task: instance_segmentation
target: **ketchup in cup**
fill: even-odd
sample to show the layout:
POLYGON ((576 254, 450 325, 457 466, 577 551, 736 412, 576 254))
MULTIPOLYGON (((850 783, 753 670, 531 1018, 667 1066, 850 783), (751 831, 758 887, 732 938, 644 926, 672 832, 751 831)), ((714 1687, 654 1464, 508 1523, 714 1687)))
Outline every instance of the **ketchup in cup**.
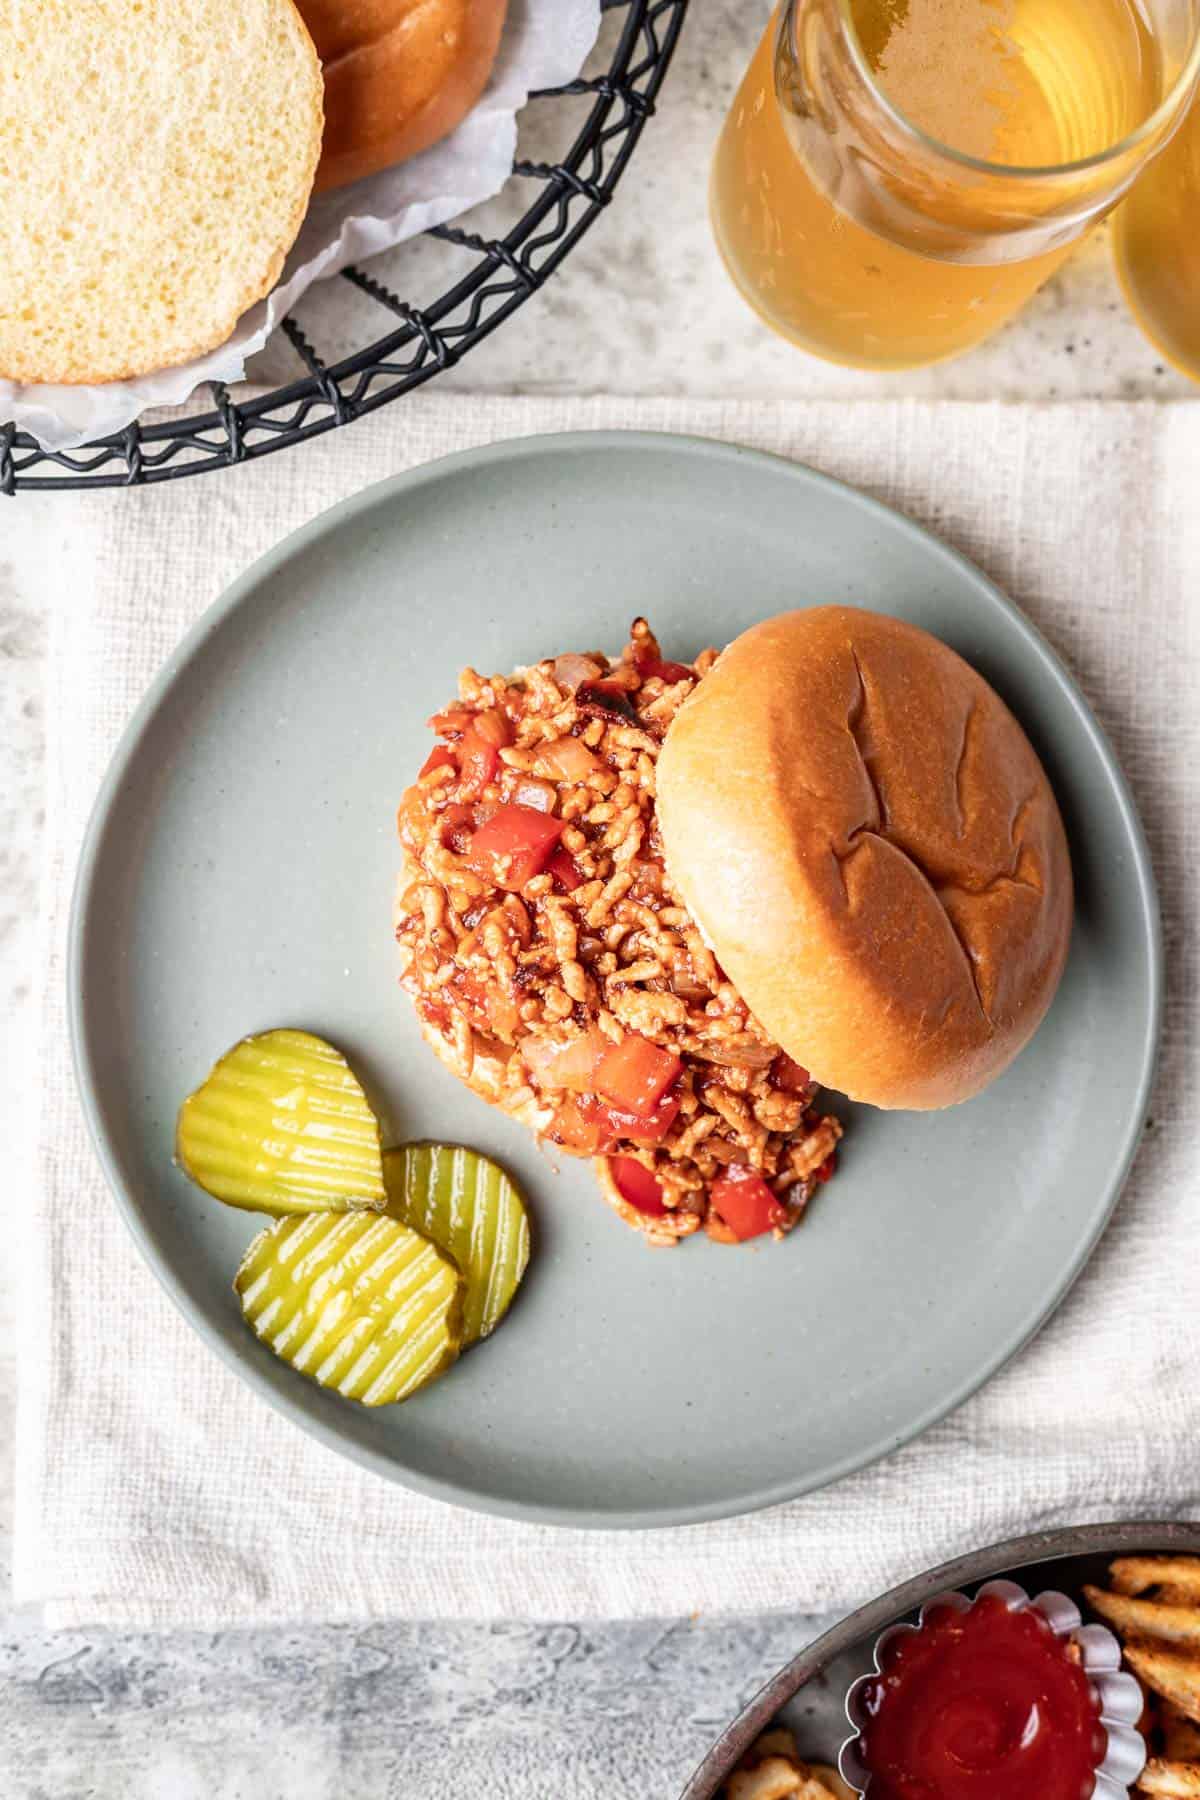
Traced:
POLYGON ((1108 1745, 1095 1693, 1070 1644, 1060 1639, 1036 1606, 1012 1610, 1001 1595, 985 1593, 964 1611, 947 1602, 927 1609, 921 1628, 896 1632, 880 1647, 880 1673, 865 1680, 857 1694, 860 1760, 870 1773, 869 1800, 1090 1800, 1108 1745))

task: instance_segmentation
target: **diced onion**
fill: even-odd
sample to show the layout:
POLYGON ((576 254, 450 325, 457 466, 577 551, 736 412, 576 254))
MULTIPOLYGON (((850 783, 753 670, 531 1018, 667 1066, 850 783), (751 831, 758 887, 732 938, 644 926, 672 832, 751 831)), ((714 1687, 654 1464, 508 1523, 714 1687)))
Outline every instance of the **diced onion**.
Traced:
POLYGON ((560 1145, 570 1153, 583 1156, 594 1156, 604 1149, 611 1148, 611 1135, 606 1133, 594 1102, 587 1099, 579 1099, 572 1095, 565 1099, 556 1107, 548 1134, 551 1142, 560 1145))
POLYGON ((585 781, 602 763, 580 738, 568 735, 543 745, 538 749, 537 762, 538 769, 554 778, 575 782, 585 781))
POLYGON ((710 989, 691 972, 689 968, 682 969, 675 968, 670 977, 670 986, 673 992, 682 999, 698 1002, 706 1002, 710 997, 710 989))
POLYGON ((558 684, 572 692, 583 682, 596 680, 603 672, 601 665, 594 659, 576 653, 568 653, 555 659, 553 666, 554 678, 558 684))
POLYGON ((721 1066, 759 1070, 769 1067, 778 1053, 773 1049, 753 1043, 738 1044, 693 1047, 690 1052, 696 1058, 721 1066))
POLYGON ((514 802, 548 814, 553 812, 557 795, 554 785, 550 782, 527 776, 522 776, 515 786, 511 796, 514 802))
POLYGON ((609 1045, 609 1041, 598 1028, 594 1027, 564 1043, 531 1037, 522 1046, 522 1054, 534 1077, 545 1086, 583 1092, 591 1091, 596 1066, 609 1045))

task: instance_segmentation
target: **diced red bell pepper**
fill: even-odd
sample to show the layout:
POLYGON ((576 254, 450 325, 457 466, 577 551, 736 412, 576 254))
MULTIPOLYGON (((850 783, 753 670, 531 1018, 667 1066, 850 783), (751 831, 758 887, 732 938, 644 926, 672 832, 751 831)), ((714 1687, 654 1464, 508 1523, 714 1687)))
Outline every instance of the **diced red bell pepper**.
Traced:
POLYGON ((640 1115, 598 1101, 594 1102, 601 1120, 614 1140, 624 1140, 648 1146, 659 1143, 667 1134, 680 1112, 680 1100, 675 1096, 664 1096, 651 1113, 640 1115))
POLYGON ((575 1154, 592 1156, 610 1153, 623 1141, 650 1147, 661 1142, 679 1114, 680 1101, 673 1097, 664 1099, 650 1116, 640 1116, 615 1108, 589 1094, 571 1094, 558 1106, 548 1135, 552 1140, 575 1154))
POLYGON ((513 741, 513 728, 507 716, 501 710, 490 708, 474 715, 471 728, 486 741, 500 748, 510 745, 513 741))
POLYGON ((534 809, 516 805, 502 805, 476 830, 467 853, 471 867, 495 886, 516 892, 545 868, 565 828, 564 822, 534 809))
POLYGON ((757 1172, 743 1165, 733 1165, 711 1185, 710 1205, 737 1238, 743 1241, 758 1237, 788 1222, 787 1210, 757 1172))
POLYGON ((420 776, 424 776, 441 767, 449 767, 457 769, 458 762, 454 753, 447 745, 438 743, 430 753, 421 767, 420 776))
POLYGON ((596 1071, 596 1091, 621 1109, 645 1117, 653 1113, 663 1095, 680 1074, 682 1067, 681 1059, 673 1052, 662 1049, 636 1033, 631 1033, 605 1053, 596 1071))
POLYGON ((780 1052, 772 1067, 771 1074, 775 1085, 784 1091, 797 1094, 806 1093, 812 1085, 812 1078, 808 1070, 796 1062, 784 1052, 780 1052))
POLYGON ((449 708, 430 717, 426 722, 428 726, 438 736, 455 739, 460 738, 471 723, 474 715, 462 708, 449 708))
POLYGON ((500 763, 499 750, 512 742, 512 728, 505 715, 494 709, 470 716, 458 745, 458 756, 462 775, 461 790, 468 799, 478 797, 497 774, 500 763))
POLYGON ((825 1183, 833 1176, 836 1170, 837 1152, 833 1151, 819 1167, 812 1178, 815 1183, 825 1183))
POLYGON ((465 732, 459 744, 459 752, 461 771, 461 792, 468 798, 478 797, 495 777, 499 768, 499 748, 480 736, 472 724, 465 732))
POLYGON ((668 1210, 664 1204, 661 1184, 654 1175, 635 1159, 617 1156, 609 1159, 609 1166, 616 1186, 622 1198, 644 1216, 663 1217, 668 1210))
POLYGON ((567 893, 575 891, 585 879, 571 855, 560 845, 550 857, 545 868, 567 893))
POLYGON ((651 659, 638 664, 639 671, 643 679, 660 678, 670 686, 681 681, 694 679, 696 673, 691 667, 669 660, 651 659))

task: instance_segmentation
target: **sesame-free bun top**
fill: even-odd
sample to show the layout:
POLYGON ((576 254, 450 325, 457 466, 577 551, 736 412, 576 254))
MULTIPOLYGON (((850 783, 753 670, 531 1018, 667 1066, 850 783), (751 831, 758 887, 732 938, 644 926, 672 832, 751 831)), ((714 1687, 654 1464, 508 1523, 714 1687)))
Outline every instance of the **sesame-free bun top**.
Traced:
POLYGON ((305 214, 320 152, 323 84, 314 46, 291 0, 12 0, 0 8, 0 379, 71 384, 124 380, 187 361, 225 341, 241 314, 273 287, 305 214))
POLYGON ((751 628, 726 649, 671 725, 658 763, 658 810, 668 871, 733 984, 769 1033, 822 1083, 879 1107, 935 1109, 968 1099, 1004 1070, 1034 1034, 1050 1004, 1065 964, 1072 918, 1072 877, 1062 820, 1041 763, 1014 717, 984 679, 944 644, 912 625, 864 610, 829 605, 782 615, 751 628))
POLYGON ((485 89, 497 55, 508 0, 296 0, 324 66, 326 124, 317 190, 336 188, 400 162, 432 146, 459 125, 485 89))

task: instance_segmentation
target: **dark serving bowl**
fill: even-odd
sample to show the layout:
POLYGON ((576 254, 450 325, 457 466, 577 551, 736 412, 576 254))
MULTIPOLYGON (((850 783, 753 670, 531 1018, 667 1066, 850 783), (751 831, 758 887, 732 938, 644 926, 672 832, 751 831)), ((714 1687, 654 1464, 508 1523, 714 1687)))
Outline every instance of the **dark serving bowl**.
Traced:
POLYGON ((776 1720, 794 1731, 802 1757, 834 1764, 847 1732, 844 1698, 851 1683, 870 1668, 873 1644, 882 1631, 916 1613, 925 1602, 944 1589, 973 1587, 992 1578, 1010 1577, 1033 1592, 1052 1586, 1076 1596, 1082 1583, 1102 1580, 1109 1558, 1119 1554, 1168 1552, 1200 1555, 1200 1523, 1135 1522, 1094 1525, 1033 1534, 978 1550, 928 1571, 860 1607, 782 1668, 756 1695, 716 1742, 688 1783, 679 1800, 713 1800, 749 1745, 776 1720))

